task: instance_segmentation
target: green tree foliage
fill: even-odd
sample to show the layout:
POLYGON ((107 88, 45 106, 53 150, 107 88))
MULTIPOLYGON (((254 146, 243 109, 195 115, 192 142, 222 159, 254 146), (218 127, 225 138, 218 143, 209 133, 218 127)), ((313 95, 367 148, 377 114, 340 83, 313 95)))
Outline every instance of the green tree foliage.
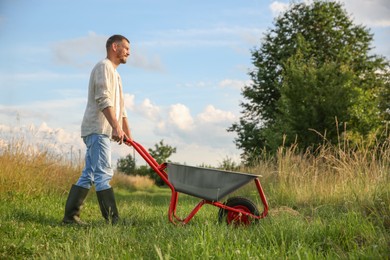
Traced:
POLYGON ((135 170, 136 166, 134 158, 129 154, 124 158, 119 158, 117 162, 117 170, 128 175, 131 175, 135 173, 135 170))
POLYGON ((169 145, 164 144, 164 140, 161 140, 159 143, 155 144, 154 149, 149 148, 148 150, 151 156, 160 164, 164 162, 167 162, 168 158, 173 154, 176 153, 176 148, 169 145))
MULTIPOLYGON (((174 153, 176 153, 176 148, 169 145, 164 144, 164 142, 162 139, 159 143, 155 144, 154 149, 149 148, 148 150, 151 156, 152 156, 159 164, 170 161, 167 159, 174 153)), ((164 183, 160 177, 153 171, 151 169, 150 173, 151 171, 150 177, 154 180, 156 184, 160 186, 164 185, 164 183)))
POLYGON ((323 138, 314 131, 320 131, 322 135, 330 141, 334 143, 338 142, 338 136, 337 131, 338 127, 337 122, 346 122, 351 120, 349 109, 356 101, 357 95, 353 89, 353 73, 348 65, 340 64, 329 61, 322 64, 317 64, 313 59, 305 60, 299 52, 287 60, 283 74, 284 80, 280 91, 281 97, 278 102, 279 113, 267 136, 276 143, 272 144, 273 149, 277 147, 282 143, 280 132, 285 134, 287 145, 297 141, 302 147, 308 147, 317 143, 321 143, 323 138))
POLYGON ((346 124, 350 135, 358 139, 374 136, 383 130, 385 122, 389 122, 390 90, 389 62, 382 57, 370 54, 373 36, 365 26, 354 25, 340 3, 316 1, 311 4, 291 4, 290 9, 276 19, 275 26, 266 33, 260 47, 251 52, 255 69, 249 73, 254 83, 245 87, 242 92, 245 99, 241 104, 243 110, 239 122, 233 124, 228 130, 236 132, 238 136, 235 140, 237 147, 243 150, 242 159, 249 164, 261 155, 263 151, 275 152, 282 143, 289 145, 297 141, 302 148, 314 146, 323 141, 319 133, 333 143, 339 141, 339 127, 342 131, 346 124))

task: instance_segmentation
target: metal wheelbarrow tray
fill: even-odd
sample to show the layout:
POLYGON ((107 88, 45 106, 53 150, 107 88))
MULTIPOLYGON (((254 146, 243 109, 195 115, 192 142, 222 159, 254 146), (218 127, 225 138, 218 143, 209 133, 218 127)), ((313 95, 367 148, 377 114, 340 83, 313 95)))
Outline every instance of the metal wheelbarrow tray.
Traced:
POLYGON ((125 141, 132 146, 169 187, 172 193, 168 214, 169 221, 175 224, 187 224, 200 209, 205 204, 213 205, 220 208, 219 213, 219 222, 225 220, 229 224, 242 224, 247 225, 266 216, 268 212, 268 204, 258 176, 256 175, 198 167, 169 163, 158 164, 154 158, 150 155, 142 145, 132 140, 125 141), (220 202, 223 198, 251 181, 255 182, 263 207, 263 212, 260 214, 255 204, 248 199, 241 197, 234 197, 229 199, 224 203, 220 202), (194 208, 186 218, 182 219, 176 216, 179 193, 190 195, 202 199, 194 208))

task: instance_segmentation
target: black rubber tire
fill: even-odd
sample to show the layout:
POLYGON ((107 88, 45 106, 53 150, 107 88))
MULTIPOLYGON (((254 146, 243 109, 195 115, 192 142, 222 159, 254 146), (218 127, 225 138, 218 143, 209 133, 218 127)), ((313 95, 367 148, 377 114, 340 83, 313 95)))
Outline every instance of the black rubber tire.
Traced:
MULTIPOLYGON (((224 204, 224 205, 235 208, 239 208, 252 214, 257 216, 261 216, 256 205, 250 200, 246 198, 242 197, 232 197, 227 200, 224 204)), ((231 224, 242 224, 247 225, 251 223, 259 221, 258 220, 258 219, 253 218, 242 220, 245 222, 241 222, 241 218, 238 222, 234 223, 231 223, 231 222, 230 218, 233 217, 229 215, 229 210, 227 210, 220 208, 218 215, 218 219, 220 223, 226 222, 224 223, 231 224)), ((234 214, 236 212, 230 212, 230 214, 234 214)))

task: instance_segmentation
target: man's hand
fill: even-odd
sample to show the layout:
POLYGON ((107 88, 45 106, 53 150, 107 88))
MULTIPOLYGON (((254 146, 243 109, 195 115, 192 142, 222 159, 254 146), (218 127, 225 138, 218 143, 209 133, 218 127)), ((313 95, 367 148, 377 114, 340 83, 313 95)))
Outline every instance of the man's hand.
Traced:
POLYGON ((112 137, 112 139, 120 144, 122 144, 127 137, 123 131, 118 125, 116 128, 113 128, 112 137))
POLYGON ((125 137, 126 136, 125 133, 119 125, 119 124, 115 117, 114 109, 111 107, 106 107, 102 112, 108 121, 111 126, 113 130, 112 133, 112 139, 120 144, 122 144, 125 137))

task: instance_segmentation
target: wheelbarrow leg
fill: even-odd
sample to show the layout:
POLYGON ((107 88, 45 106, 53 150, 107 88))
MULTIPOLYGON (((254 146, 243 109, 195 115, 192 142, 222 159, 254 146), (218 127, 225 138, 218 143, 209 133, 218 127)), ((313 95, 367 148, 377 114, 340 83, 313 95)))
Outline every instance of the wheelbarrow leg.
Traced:
POLYGON ((180 218, 179 218, 176 213, 178 201, 179 194, 180 193, 176 192, 175 197, 175 206, 173 210, 173 215, 175 218, 177 220, 181 222, 184 220, 180 218))
POLYGON ((207 200, 203 200, 201 201, 197 204, 197 205, 191 212, 182 222, 183 224, 187 224, 194 216, 200 209, 204 204, 212 204, 206 201, 207 200))
POLYGON ((168 215, 169 221, 174 224, 180 224, 184 225, 188 223, 200 209, 204 204, 212 204, 212 203, 205 200, 201 200, 190 213, 185 219, 180 219, 182 218, 177 217, 176 212, 178 200, 179 193, 174 190, 172 190, 171 202, 170 203, 168 215))
POLYGON ((177 192, 173 189, 172 188, 172 192, 170 204, 168 212, 168 217, 170 222, 174 224, 176 224, 175 219, 181 221, 180 219, 176 217, 176 212, 178 200, 178 192, 177 192))
POLYGON ((264 193, 263 189, 260 182, 258 178, 257 178, 254 180, 258 191, 263 205, 263 211, 261 215, 260 214, 260 218, 263 218, 267 216, 269 207, 268 204, 267 200, 264 193))

